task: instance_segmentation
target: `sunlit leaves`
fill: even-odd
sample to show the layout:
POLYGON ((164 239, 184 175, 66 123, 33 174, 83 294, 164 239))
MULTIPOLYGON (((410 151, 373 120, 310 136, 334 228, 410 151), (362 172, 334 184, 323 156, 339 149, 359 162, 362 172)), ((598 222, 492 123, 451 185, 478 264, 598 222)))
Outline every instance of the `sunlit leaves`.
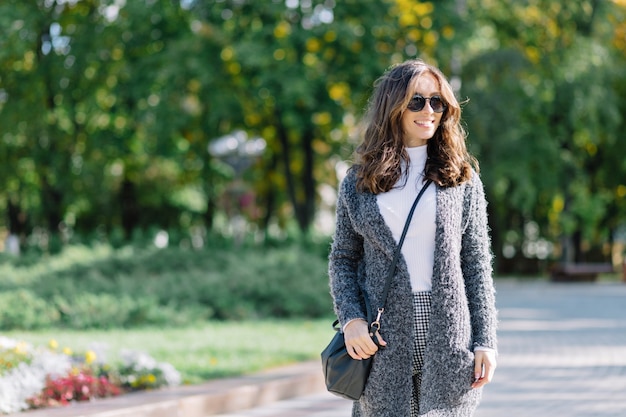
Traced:
POLYGON ((608 16, 609 21, 611 22, 614 28, 612 42, 615 48, 624 56, 626 56, 626 0, 612 0, 618 6, 614 8, 614 13, 608 16))
POLYGON ((339 82, 333 84, 329 86, 328 91, 330 97, 335 101, 340 102, 344 101, 344 104, 348 104, 347 101, 349 101, 350 87, 346 82, 339 82))
POLYGON ((44 178, 52 188, 62 191, 66 218, 89 224, 120 225, 120 194, 125 180, 134 181, 136 202, 149 204, 153 218, 145 215, 145 223, 184 216, 186 225, 207 220, 233 168, 207 155, 207 146, 213 139, 240 128, 267 141, 267 150, 241 177, 257 194, 257 202, 265 219, 283 224, 297 214, 304 228, 311 219, 320 183, 335 188, 337 161, 348 160, 360 137, 358 127, 374 81, 389 65, 411 57, 421 57, 440 66, 453 79, 461 97, 471 99, 464 105, 470 148, 479 158, 497 229, 521 231, 525 222, 532 220, 552 240, 565 230, 618 222, 625 212, 626 147, 623 140, 626 88, 623 72, 626 56, 626 6, 622 1, 484 0, 284 1, 218 1, 178 3, 164 1, 105 4, 98 0, 62 3, 53 9, 41 3, 10 0, 0 3, 0 26, 6 29, 0 42, 0 205, 9 195, 22 202, 34 224, 43 224, 46 208, 40 193, 44 178), (163 215, 156 202, 168 210, 170 205, 191 207, 192 212, 163 215), (49 30, 44 53, 39 36, 49 30), (207 205, 202 219, 197 218, 202 203, 207 205))
POLYGON ((507 0, 483 2, 485 22, 481 22, 480 36, 470 39, 471 50, 482 53, 464 67, 464 93, 471 98, 466 110, 471 143, 478 144, 479 156, 489 173, 484 176, 489 191, 493 196, 491 203, 496 216, 491 221, 503 223, 497 228, 521 228, 524 222, 519 219, 534 219, 548 238, 556 242, 577 233, 590 249, 608 235, 607 225, 615 226, 619 221, 619 205, 615 200, 616 178, 626 176, 626 172, 613 156, 626 151, 616 140, 624 126, 616 86, 625 84, 617 69, 625 63, 616 59, 609 42, 614 35, 615 24, 607 24, 618 12, 608 4, 586 1, 566 3, 546 0, 533 0, 512 3, 507 0), (514 53, 525 61, 522 72, 510 79, 506 68, 515 65, 514 53), (507 103, 501 112, 498 103, 507 103))
POLYGON ((275 27, 273 33, 275 38, 278 39, 282 39, 290 35, 291 31, 291 25, 287 22, 283 20, 278 23, 275 27))

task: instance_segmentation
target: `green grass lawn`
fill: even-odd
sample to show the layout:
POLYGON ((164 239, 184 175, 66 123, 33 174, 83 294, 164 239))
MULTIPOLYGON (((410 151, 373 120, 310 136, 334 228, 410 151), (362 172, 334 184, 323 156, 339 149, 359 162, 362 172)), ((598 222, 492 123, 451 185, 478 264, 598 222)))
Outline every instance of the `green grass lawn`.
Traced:
POLYGON ((95 343, 107 346, 107 362, 115 361, 121 349, 128 349, 146 352, 160 362, 170 362, 182 375, 184 383, 197 383, 211 379, 252 373, 279 366, 317 358, 332 336, 332 318, 315 320, 273 320, 230 322, 222 322, 212 321, 192 326, 175 328, 154 328, 99 330, 80 331, 74 330, 62 330, 14 331, 4 332, 0 335, 27 342, 37 346, 47 346, 51 339, 57 340, 59 349, 67 347, 76 352, 86 351, 95 343))

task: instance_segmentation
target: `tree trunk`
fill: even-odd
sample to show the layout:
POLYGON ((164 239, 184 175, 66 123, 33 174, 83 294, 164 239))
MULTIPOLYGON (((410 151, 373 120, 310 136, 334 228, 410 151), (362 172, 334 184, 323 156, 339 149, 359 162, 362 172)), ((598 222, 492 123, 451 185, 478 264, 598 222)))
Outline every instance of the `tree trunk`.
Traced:
MULTIPOLYGON (((263 215, 261 221, 261 227, 267 239, 269 226, 274 213, 276 201, 276 193, 274 187, 271 186, 267 188, 267 192, 262 197, 263 203, 265 207, 263 215)), ((267 168, 267 174, 275 171, 278 164, 278 160, 276 156, 272 155, 270 164, 267 168)))
POLYGON ((301 230, 306 233, 309 229, 314 220, 315 215, 316 189, 315 191, 316 184, 314 176, 314 154, 312 145, 314 133, 310 127, 304 133, 302 140, 302 143, 304 155, 304 170, 303 174, 304 192, 304 200, 302 217, 301 230))
POLYGON ((130 238, 134 229, 138 226, 140 214, 139 206, 137 201, 136 188, 135 184, 127 178, 125 178, 122 185, 119 197, 120 197, 121 217, 122 225, 126 239, 130 238))
POLYGON ((306 232, 307 228, 306 215, 304 212, 305 208, 299 203, 296 190, 295 177, 292 171, 290 162, 291 158, 291 147, 289 141, 288 133, 286 128, 282 122, 282 115, 279 109, 276 109, 277 129, 277 135, 282 148, 281 157, 285 172, 285 176, 288 196, 293 208, 295 217, 299 227, 302 232, 306 232))
POLYGON ((18 236, 23 237, 27 234, 26 227, 26 213, 21 209, 20 204, 15 202, 10 198, 8 198, 7 205, 7 215, 8 227, 9 233, 18 236))
POLYGON ((582 232, 579 228, 572 234, 572 243, 574 263, 578 263, 585 261, 585 254, 583 253, 582 242, 582 232))
POLYGON ((50 184, 44 174, 41 179, 41 190, 42 206, 44 209, 44 215, 48 231, 53 234, 57 234, 59 230, 59 226, 63 219, 63 193, 59 190, 50 184))

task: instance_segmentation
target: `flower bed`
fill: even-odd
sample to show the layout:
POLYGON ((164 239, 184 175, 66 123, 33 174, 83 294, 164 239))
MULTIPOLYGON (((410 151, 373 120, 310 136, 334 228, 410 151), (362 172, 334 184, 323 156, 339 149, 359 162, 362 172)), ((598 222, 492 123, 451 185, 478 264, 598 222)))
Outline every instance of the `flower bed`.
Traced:
POLYGON ((179 385, 181 381, 180 373, 170 364, 158 362, 147 354, 133 351, 121 351, 119 363, 107 363, 106 358, 106 347, 101 345, 82 353, 73 353, 68 347, 60 350, 56 342, 51 340, 48 347, 35 347, 28 344, 0 336, 0 414, 14 413, 22 410, 66 405, 74 401, 83 401, 120 395, 126 392, 179 385))

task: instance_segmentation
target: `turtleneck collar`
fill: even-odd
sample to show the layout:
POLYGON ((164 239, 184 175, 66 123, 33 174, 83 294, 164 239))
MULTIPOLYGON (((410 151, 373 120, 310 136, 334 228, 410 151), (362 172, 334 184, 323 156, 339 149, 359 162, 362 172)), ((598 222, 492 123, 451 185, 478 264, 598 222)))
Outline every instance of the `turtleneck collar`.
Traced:
POLYGON ((409 156, 410 160, 410 166, 422 170, 425 166, 427 158, 427 144, 422 146, 414 147, 407 147, 405 148, 409 156))

